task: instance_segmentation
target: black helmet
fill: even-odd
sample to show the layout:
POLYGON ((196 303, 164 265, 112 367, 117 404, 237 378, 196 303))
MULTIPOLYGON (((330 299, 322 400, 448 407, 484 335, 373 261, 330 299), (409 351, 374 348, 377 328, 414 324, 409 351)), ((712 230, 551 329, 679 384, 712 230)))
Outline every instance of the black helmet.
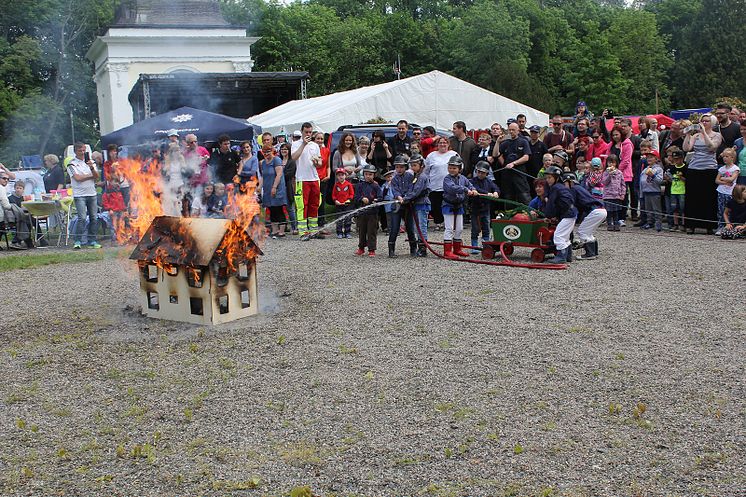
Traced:
POLYGON ((393 164, 394 166, 399 165, 404 165, 406 166, 408 164, 409 158, 407 155, 403 154, 398 154, 394 159, 393 164))
POLYGON ((456 166, 460 169, 462 169, 464 165, 463 160, 459 155, 453 155, 448 161, 448 166, 456 166))
POLYGON ((563 183, 569 181, 573 183, 578 184, 577 176, 572 172, 566 172, 561 175, 561 179, 563 183))
POLYGON ((475 170, 478 172, 482 172, 489 173, 490 169, 490 164, 486 161, 479 161, 475 166, 475 170))
POLYGON ((567 153, 563 150, 559 150, 555 152, 554 152, 553 156, 559 158, 563 160, 563 165, 569 163, 570 159, 567 153))
POLYGON ((419 154, 418 153, 414 153, 409 159, 409 164, 415 163, 416 162, 423 163, 424 161, 423 157, 419 154))
POLYGON ((376 173, 377 170, 375 166, 371 164, 366 164, 362 169, 362 171, 363 173, 368 172, 376 173))
POLYGON ((552 166, 548 166, 545 170, 545 175, 553 175, 558 177, 559 178, 561 177, 563 173, 561 169, 557 166, 551 165, 552 166))

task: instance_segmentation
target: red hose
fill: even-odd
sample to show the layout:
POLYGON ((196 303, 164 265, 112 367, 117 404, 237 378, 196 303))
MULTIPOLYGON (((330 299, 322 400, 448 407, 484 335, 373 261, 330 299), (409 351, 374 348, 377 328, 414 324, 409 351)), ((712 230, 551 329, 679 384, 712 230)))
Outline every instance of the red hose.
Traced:
POLYGON ((566 270, 568 265, 564 264, 540 263, 521 263, 510 260, 503 250, 504 244, 500 244, 500 252, 502 257, 502 261, 493 261, 470 259, 464 258, 450 259, 434 251, 426 239, 424 239, 417 216, 415 214, 414 209, 411 209, 412 214, 419 237, 423 242, 425 246, 432 254, 441 259, 495 266, 503 266, 535 269, 566 270))

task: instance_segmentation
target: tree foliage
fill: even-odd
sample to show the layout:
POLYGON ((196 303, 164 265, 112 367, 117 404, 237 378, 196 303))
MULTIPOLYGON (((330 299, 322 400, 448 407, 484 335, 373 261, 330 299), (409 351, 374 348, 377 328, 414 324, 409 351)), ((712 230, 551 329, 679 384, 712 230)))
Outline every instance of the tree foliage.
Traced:
MULTIPOLYGON (((306 70, 310 73, 309 96, 314 96, 394 80, 392 65, 400 57, 403 77, 438 69, 547 112, 569 113, 578 99, 584 99, 595 113, 608 106, 618 113, 647 113, 659 110, 707 105, 724 96, 746 99, 746 54, 741 45, 746 36, 746 3, 742 0, 594 0, 246 0, 219 0, 226 18, 235 25, 247 26, 248 34, 262 38, 252 48, 258 71, 306 70)), ((112 19, 117 0, 15 0, 0 8, 0 127, 0 159, 10 161, 25 153, 59 152, 71 139, 71 112, 77 138, 97 142, 97 104, 91 64, 84 57, 91 43, 112 19)))

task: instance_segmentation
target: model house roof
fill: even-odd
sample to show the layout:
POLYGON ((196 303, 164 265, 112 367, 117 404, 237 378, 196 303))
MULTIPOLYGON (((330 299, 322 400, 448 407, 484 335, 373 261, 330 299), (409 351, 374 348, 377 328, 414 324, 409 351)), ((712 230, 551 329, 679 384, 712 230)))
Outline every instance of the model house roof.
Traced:
MULTIPOLYGON (((132 253, 129 259, 151 262, 158 261, 170 265, 205 266, 210 264, 228 231, 236 221, 227 219, 191 218, 181 218, 166 216, 160 216, 155 218, 132 253)), ((254 253, 262 253, 245 230, 240 242, 254 249, 254 253)))

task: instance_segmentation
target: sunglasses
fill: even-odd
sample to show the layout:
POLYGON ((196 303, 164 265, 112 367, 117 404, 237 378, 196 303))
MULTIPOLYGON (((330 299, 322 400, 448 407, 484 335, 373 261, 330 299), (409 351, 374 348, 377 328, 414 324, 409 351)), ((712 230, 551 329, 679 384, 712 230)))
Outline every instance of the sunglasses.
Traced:
POLYGON ((0 180, 3 180, 8 181, 9 179, 9 177, 0 177, 0 180))

